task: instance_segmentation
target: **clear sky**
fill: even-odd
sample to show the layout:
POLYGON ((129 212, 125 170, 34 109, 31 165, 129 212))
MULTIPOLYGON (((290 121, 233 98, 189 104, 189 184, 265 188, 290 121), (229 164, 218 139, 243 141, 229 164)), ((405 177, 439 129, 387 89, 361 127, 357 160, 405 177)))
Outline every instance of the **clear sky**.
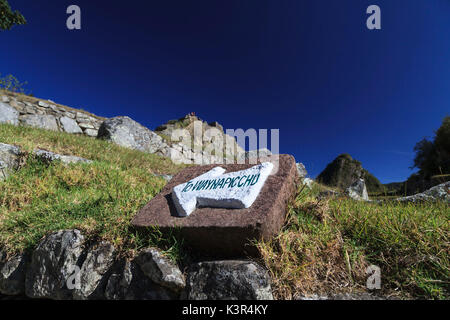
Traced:
POLYGON ((35 96, 74 107, 79 107, 105 117, 127 115, 151 129, 171 119, 179 118, 192 111, 207 122, 217 120, 226 128, 280 129, 280 152, 293 154, 297 161, 304 163, 311 176, 315 176, 340 153, 349 153, 384 183, 404 180, 412 173, 413 147, 422 138, 432 136, 450 110, 450 0, 352 0, 342 1, 307 0, 188 0, 129 1, 85 0, 8 0, 12 7, 22 12, 29 24, 0 33, 0 74, 11 74, 29 83, 28 87, 35 96), (73 3, 81 7, 82 13, 82 31, 69 31, 66 27, 66 8, 73 3), (381 7, 382 30, 369 31, 366 27, 366 9, 371 3, 381 7))

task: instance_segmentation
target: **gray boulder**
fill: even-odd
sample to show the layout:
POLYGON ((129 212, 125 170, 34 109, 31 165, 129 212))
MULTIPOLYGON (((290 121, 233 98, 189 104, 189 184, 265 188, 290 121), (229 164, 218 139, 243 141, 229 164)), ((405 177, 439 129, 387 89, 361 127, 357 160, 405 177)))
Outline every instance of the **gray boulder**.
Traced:
POLYGON ((88 136, 93 137, 97 137, 98 135, 98 130, 94 129, 85 129, 84 131, 84 135, 85 134, 88 136))
POLYGON ((6 123, 14 125, 18 125, 19 123, 19 112, 15 109, 7 104, 2 102, 0 102, 0 123, 6 123))
POLYGON ((83 132, 80 127, 75 120, 65 116, 59 119, 63 129, 65 132, 74 134, 79 133, 83 133, 83 132))
POLYGON ((119 269, 119 271, 111 274, 108 281, 105 291, 105 297, 109 300, 170 300, 178 298, 173 292, 156 284, 152 281, 144 274, 139 266, 135 262, 127 260, 123 264, 119 269))
POLYGON ((176 292, 182 291, 185 287, 186 283, 183 274, 177 266, 162 255, 157 249, 151 248, 143 249, 136 258, 135 261, 140 267, 143 273, 154 282, 176 292))
POLYGON ((302 163, 298 163, 296 164, 297 168, 300 178, 305 178, 307 175, 308 174, 306 169, 304 165, 302 163))
POLYGON ((227 261, 216 261, 202 262, 194 265, 188 276, 186 292, 187 299, 194 300, 273 300, 271 289, 271 280, 266 270, 252 261, 229 260, 227 261))
POLYGON ((313 180, 309 178, 303 178, 303 182, 302 180, 303 186, 304 184, 307 188, 311 189, 314 183, 314 180, 313 180))
POLYGON ((92 163, 92 161, 87 159, 75 156, 70 156, 57 154, 49 151, 40 149, 36 149, 33 153, 35 157, 45 161, 50 162, 58 160, 66 164, 77 163, 92 163))
POLYGON ((351 198, 355 200, 361 201, 368 201, 369 199, 367 190, 366 185, 364 179, 359 178, 361 179, 358 179, 352 184, 347 188, 347 195, 351 198))
POLYGON ((0 143, 0 181, 7 178, 13 170, 16 170, 19 166, 20 157, 21 155, 20 148, 15 146, 6 144, 0 143))
POLYGON ((107 242, 101 242, 88 250, 86 258, 82 265, 80 272, 80 287, 75 289, 72 296, 77 300, 98 299, 104 299, 104 291, 108 279, 107 276, 114 262, 115 249, 113 245, 107 242))
POLYGON ((397 197, 396 201, 403 202, 421 202, 428 201, 432 202, 439 201, 450 202, 450 181, 440 184, 429 189, 427 191, 410 196, 398 198, 397 197))
POLYGON ((25 291, 26 295, 31 298, 44 298, 62 300, 67 300, 72 298, 73 290, 68 288, 66 284, 71 283, 71 278, 76 274, 77 268, 80 268, 83 249, 84 236, 77 230, 62 230, 49 235, 42 240, 33 252, 30 264, 26 272, 25 291))
POLYGON ((25 280, 26 268, 28 260, 28 256, 25 254, 18 254, 10 258, 6 259, 6 255, 0 253, 0 293, 6 295, 22 295, 25 291, 25 280))
POLYGON ((56 118, 52 115, 41 115, 34 114, 30 115, 25 115, 21 117, 21 121, 26 125, 38 128, 40 128, 48 130, 59 131, 58 125, 56 121, 56 118))
POLYGON ((155 153, 166 145, 160 136, 128 117, 121 116, 105 120, 102 124, 98 132, 98 138, 109 140, 121 146, 149 153, 155 153))

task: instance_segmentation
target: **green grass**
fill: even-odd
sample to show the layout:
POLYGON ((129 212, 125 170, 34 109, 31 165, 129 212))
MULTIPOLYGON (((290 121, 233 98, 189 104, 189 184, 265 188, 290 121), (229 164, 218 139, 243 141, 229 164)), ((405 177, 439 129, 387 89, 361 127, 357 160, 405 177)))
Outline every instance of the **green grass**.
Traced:
MULTIPOLYGON (((387 202, 380 205, 339 198, 317 201, 317 195, 328 188, 315 184, 313 190, 301 189, 290 207, 285 225, 281 233, 273 240, 257 242, 264 262, 272 276, 275 297, 288 299, 310 294, 364 291, 367 278, 366 269, 371 263, 381 268, 382 290, 376 293, 407 298, 449 299, 449 253, 450 209, 447 203, 423 204, 406 204, 387 202)), ((79 164, 67 165, 57 162, 47 164, 34 159, 29 153, 23 167, 0 184, 0 246, 12 253, 33 249, 43 236, 61 229, 79 228, 89 239, 102 239, 110 241, 125 255, 131 254, 140 248, 151 245, 161 248, 172 258, 181 262, 187 253, 181 239, 176 234, 163 236, 158 230, 136 232, 129 225, 136 212, 164 187, 165 181, 153 174, 172 174, 184 167, 175 165, 168 159, 120 147, 108 142, 87 137, 9 125, 0 125, 0 142, 18 145, 29 152, 38 147, 62 154, 75 155, 94 160, 93 164, 79 164)))
POLYGON ((381 267, 382 290, 375 293, 406 298, 449 299, 450 270, 449 253, 450 209, 447 203, 407 204, 388 202, 381 205, 344 199, 331 199, 324 201, 315 201, 320 186, 311 191, 305 189, 300 192, 290 209, 287 222, 281 234, 271 241, 262 242, 258 244, 264 260, 275 280, 276 296, 282 298, 295 298, 295 294, 299 294, 347 292, 364 291, 367 279, 366 268, 372 264, 381 267))
POLYGON ((33 248, 43 236, 60 229, 79 228, 89 237, 109 240, 125 253, 151 243, 176 253, 177 240, 163 238, 156 230, 144 235, 131 229, 130 222, 136 212, 161 190, 165 184, 165 179, 153 176, 158 173, 173 174, 183 167, 174 165, 169 159, 120 147, 108 142, 83 136, 79 136, 24 127, 18 127, 1 124, 0 129, 0 142, 18 145, 29 152, 38 147, 63 154, 80 156, 95 161, 91 164, 79 164, 65 165, 59 162, 54 162, 49 165, 35 159, 29 154, 23 167, 0 184, 0 246, 12 253, 33 248))

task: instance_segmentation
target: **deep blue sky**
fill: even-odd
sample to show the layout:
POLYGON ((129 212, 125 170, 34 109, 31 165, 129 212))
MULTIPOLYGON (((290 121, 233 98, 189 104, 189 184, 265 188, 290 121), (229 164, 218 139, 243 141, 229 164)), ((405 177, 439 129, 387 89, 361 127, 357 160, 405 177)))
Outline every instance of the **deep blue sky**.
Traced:
POLYGON ((152 129, 170 119, 179 118, 192 111, 207 122, 217 120, 226 128, 280 128, 280 152, 292 154, 307 167, 313 178, 340 153, 348 152, 384 183, 403 180, 410 176, 414 144, 424 137, 431 137, 450 110, 450 0, 325 1, 275 0, 179 0, 138 1, 76 0, 9 0, 12 7, 21 11, 28 20, 28 24, 0 34, 0 74, 15 74, 20 80, 27 81, 34 95, 74 107, 79 107, 106 117, 127 115, 152 129), (80 5, 82 12, 82 31, 69 31, 66 27, 66 8, 71 4, 80 5), (382 12, 382 30, 370 31, 366 28, 366 8, 372 4, 380 5, 382 12))

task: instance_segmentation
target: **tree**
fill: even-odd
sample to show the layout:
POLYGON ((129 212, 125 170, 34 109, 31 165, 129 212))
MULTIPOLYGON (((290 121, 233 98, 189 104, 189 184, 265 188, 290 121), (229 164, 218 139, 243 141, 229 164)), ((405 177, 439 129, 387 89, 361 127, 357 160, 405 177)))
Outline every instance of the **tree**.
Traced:
POLYGON ((441 126, 436 132, 434 140, 430 141, 426 139, 423 139, 416 144, 414 148, 416 155, 414 160, 414 164, 412 168, 418 168, 421 175, 427 179, 434 175, 450 174, 450 116, 445 117, 441 126))
POLYGON ((436 136, 434 141, 435 149, 435 154, 437 165, 439 172, 438 174, 450 174, 450 116, 445 117, 441 126, 436 132, 436 136))
POLYGON ((12 26, 17 25, 22 25, 26 23, 26 21, 24 17, 20 12, 16 11, 13 12, 10 6, 6 0, 0 0, 0 30, 10 30, 12 26))
POLYGON ((14 76, 10 74, 2 78, 0 73, 0 89, 6 90, 8 91, 21 93, 29 95, 31 94, 31 92, 27 92, 25 91, 25 87, 27 84, 27 82, 21 82, 14 76))

